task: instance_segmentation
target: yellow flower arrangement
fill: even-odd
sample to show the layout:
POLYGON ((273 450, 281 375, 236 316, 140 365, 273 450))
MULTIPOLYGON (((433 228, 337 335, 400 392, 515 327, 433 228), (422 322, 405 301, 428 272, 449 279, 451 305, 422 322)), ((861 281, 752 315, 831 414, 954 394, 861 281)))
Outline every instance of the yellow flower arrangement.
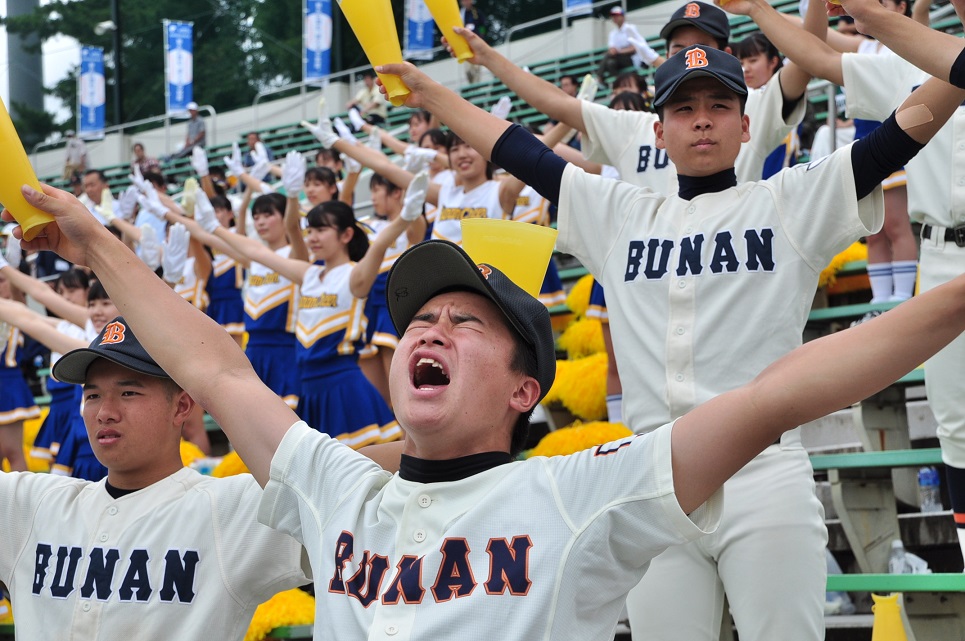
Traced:
POLYGON ((314 623, 315 598, 300 589, 294 589, 276 594, 272 598, 258 606, 243 641, 262 641, 274 629, 282 626, 307 625, 314 623))
POLYGON ((867 260, 867 246, 859 242, 856 242, 834 257, 829 264, 821 273, 819 277, 819 287, 829 286, 834 284, 838 273, 845 263, 856 261, 867 260))
POLYGON ((529 452, 529 456, 555 456, 572 454, 599 445, 629 436, 633 433, 621 423, 595 422, 584 423, 577 421, 570 426, 551 432, 542 438, 535 448, 529 452))
POLYGON ((582 318, 570 324, 558 339, 558 346, 566 351, 569 359, 578 359, 605 351, 601 321, 597 319, 582 318))
POLYGON ((250 473, 248 469, 236 451, 230 451, 212 471, 211 475, 214 477, 223 478, 239 474, 250 473))
POLYGON ((608 363, 606 353, 602 352, 588 357, 567 362, 567 366, 557 371, 556 380, 551 391, 555 391, 558 399, 571 413, 585 420, 595 421, 606 417, 606 380, 608 363))
POLYGON ((196 445, 181 438, 180 445, 180 454, 182 462, 185 467, 190 466, 193 461, 207 457, 196 445))
POLYGON ((592 275, 585 275, 574 284, 566 298, 566 306, 578 317, 584 316, 589 305, 590 294, 592 287, 593 279, 592 275))

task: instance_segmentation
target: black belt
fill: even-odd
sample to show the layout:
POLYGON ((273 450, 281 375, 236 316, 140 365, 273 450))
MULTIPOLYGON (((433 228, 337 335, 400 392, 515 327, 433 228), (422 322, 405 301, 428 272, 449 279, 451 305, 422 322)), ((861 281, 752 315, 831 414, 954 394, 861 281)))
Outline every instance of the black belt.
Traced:
MULTIPOLYGON (((964 225, 953 228, 945 228, 944 239, 947 242, 953 242, 960 247, 965 247, 965 225, 964 225)), ((922 234, 922 239, 931 239, 933 226, 925 224, 927 225, 923 225, 922 234)))

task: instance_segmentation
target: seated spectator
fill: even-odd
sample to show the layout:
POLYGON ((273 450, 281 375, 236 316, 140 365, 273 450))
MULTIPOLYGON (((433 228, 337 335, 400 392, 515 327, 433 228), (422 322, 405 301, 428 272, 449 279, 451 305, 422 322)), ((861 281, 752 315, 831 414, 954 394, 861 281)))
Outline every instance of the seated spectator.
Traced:
POLYGON ((607 75, 615 75, 627 67, 639 67, 642 61, 636 52, 635 48, 630 42, 630 37, 640 41, 645 41, 634 25, 626 23, 623 8, 616 6, 610 10, 610 16, 616 26, 610 32, 608 42, 608 50, 601 61, 598 73, 601 82, 605 82, 607 75))
POLYGON ((133 158, 132 163, 132 167, 137 166, 140 170, 142 174, 152 173, 160 173, 160 163, 156 158, 147 155, 143 144, 139 142, 135 142, 132 147, 133 158))
POLYGON ((375 82, 376 74, 372 71, 367 71, 362 74, 364 86, 346 106, 347 109, 357 109, 364 120, 370 124, 377 125, 383 125, 387 119, 388 105, 375 82))

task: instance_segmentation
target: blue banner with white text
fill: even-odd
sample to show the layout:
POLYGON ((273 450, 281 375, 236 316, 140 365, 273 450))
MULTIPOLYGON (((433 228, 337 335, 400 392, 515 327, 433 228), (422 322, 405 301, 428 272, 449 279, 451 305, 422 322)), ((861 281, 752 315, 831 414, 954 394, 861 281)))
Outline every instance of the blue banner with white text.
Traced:
POLYGON ((106 89, 104 63, 104 49, 99 47, 81 46, 81 67, 78 83, 78 135, 83 138, 91 138, 102 137, 105 128, 106 114, 106 89))
POLYGON ((592 0, 564 0, 564 9, 565 15, 570 16, 592 14, 592 0))
POLYGON ((171 114, 183 114, 187 112, 187 104, 193 101, 193 23, 172 21, 163 21, 164 28, 166 113, 171 114))
POLYGON ((424 60, 432 60, 432 55, 434 32, 434 25, 432 16, 427 7, 424 0, 406 0, 406 16, 404 38, 404 48, 403 55, 405 59, 424 60))

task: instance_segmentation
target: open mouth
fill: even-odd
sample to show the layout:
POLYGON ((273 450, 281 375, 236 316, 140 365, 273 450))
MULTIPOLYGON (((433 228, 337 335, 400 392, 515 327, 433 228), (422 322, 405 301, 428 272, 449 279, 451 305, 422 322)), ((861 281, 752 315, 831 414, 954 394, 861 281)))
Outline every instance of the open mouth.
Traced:
POLYGON ((116 442, 120 437, 120 433, 115 430, 109 429, 101 429, 96 434, 96 440, 102 444, 108 444, 116 442))
POLYGON ((441 364, 433 359, 429 358, 422 358, 416 363, 413 374, 413 385, 418 389, 426 387, 437 387, 449 385, 450 380, 449 375, 441 364))

